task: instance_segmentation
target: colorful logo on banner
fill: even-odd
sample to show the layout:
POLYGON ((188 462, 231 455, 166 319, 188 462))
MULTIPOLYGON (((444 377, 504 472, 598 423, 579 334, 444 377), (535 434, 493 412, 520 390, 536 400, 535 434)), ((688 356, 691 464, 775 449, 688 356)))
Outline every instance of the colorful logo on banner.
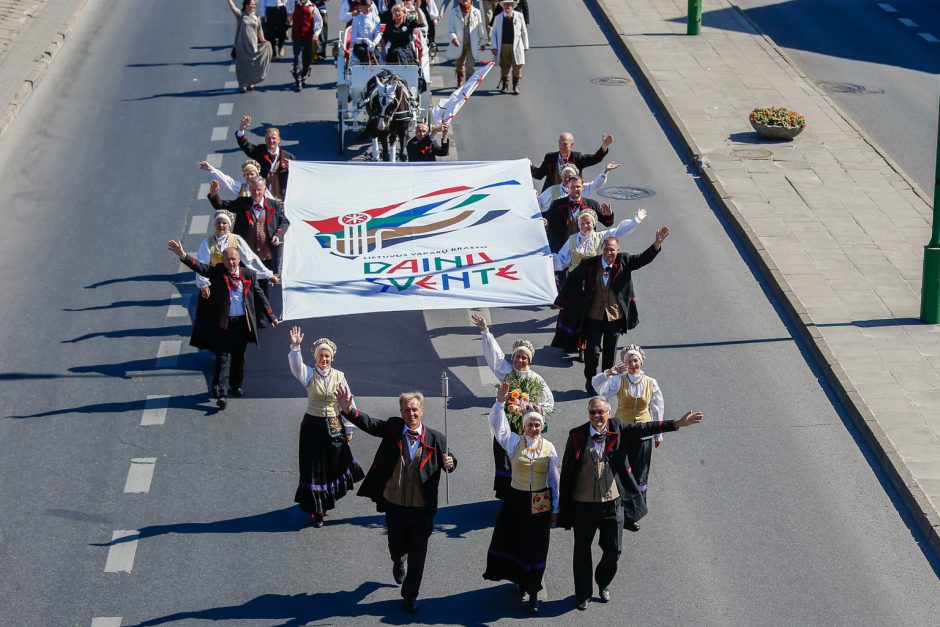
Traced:
POLYGON ((509 209, 490 209, 481 214, 473 206, 491 195, 483 190, 504 186, 521 185, 517 180, 507 180, 475 188, 460 186, 443 188, 411 199, 383 207, 351 212, 340 216, 317 220, 305 220, 306 224, 317 230, 316 238, 322 248, 329 250, 330 254, 346 258, 352 258, 390 248, 422 238, 432 237, 486 223, 508 213, 509 209), (432 200, 423 204, 423 200, 432 200))

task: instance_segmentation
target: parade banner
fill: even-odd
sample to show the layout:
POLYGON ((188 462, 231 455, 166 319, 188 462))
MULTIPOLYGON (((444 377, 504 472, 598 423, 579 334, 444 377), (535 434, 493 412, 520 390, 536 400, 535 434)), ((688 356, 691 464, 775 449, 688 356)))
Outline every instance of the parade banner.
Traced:
POLYGON ((291 162, 290 185, 285 204, 290 226, 285 238, 282 277, 284 320, 389 311, 540 305, 553 303, 556 293, 552 263, 527 160, 469 163, 448 162, 415 164, 291 162))

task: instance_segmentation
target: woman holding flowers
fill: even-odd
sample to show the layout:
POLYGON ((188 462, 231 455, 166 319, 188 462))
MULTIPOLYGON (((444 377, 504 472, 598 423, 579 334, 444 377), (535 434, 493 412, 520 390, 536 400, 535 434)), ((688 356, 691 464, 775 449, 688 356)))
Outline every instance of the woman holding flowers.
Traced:
POLYGON ((487 566, 483 578, 494 581, 508 580, 517 584, 521 593, 529 595, 529 610, 538 613, 538 597, 549 547, 550 530, 558 510, 560 460, 553 445, 541 436, 546 427, 545 417, 536 405, 519 403, 523 433, 519 435, 511 430, 505 407, 511 400, 511 384, 505 380, 500 387, 489 417, 491 433, 511 460, 511 484, 498 516, 487 555, 487 566))
MULTIPOLYGON (((627 424, 663 421, 664 407, 663 395, 655 379, 646 375, 642 368, 645 361, 645 353, 640 346, 631 344, 621 351, 621 363, 596 375, 591 381, 598 395, 610 398, 617 396, 617 409, 614 416, 627 424)), ((663 440, 661 433, 638 440, 626 441, 629 464, 645 502, 653 446, 658 448, 663 440)), ((635 531, 639 529, 638 523, 629 521, 624 527, 635 531)))
POLYGON ((352 435, 352 425, 341 418, 336 393, 340 386, 348 387, 344 373, 332 367, 333 358, 337 349, 336 344, 327 338, 317 339, 310 348, 317 362, 314 368, 307 367, 303 360, 301 346, 304 335, 299 325, 290 330, 291 348, 289 359, 291 371, 307 390, 308 404, 301 425, 299 443, 299 484, 295 494, 295 500, 303 511, 308 512, 313 526, 322 527, 327 511, 335 507, 335 503, 364 478, 364 473, 354 458, 349 445, 352 435))
MULTIPOLYGON (((513 343, 511 359, 507 359, 492 334, 488 329, 486 320, 482 315, 474 313, 471 317, 472 322, 481 330, 484 355, 487 364, 496 377, 503 383, 510 384, 504 409, 510 430, 520 436, 523 432, 522 407, 527 404, 534 404, 540 407, 544 416, 554 410, 554 398, 544 379, 529 368, 534 354, 534 346, 527 340, 519 340, 513 343)), ((493 448, 495 466, 494 487, 497 498, 504 499, 510 492, 511 467, 509 457, 494 437, 493 448)))

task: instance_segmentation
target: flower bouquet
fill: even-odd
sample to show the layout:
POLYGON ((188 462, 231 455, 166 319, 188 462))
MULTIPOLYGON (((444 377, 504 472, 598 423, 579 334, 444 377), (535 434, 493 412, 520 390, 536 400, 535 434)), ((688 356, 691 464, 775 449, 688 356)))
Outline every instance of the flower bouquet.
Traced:
POLYGON ((805 117, 801 114, 782 107, 768 107, 755 109, 749 114, 749 121, 759 136, 767 139, 782 140, 790 140, 800 133, 806 125, 805 117))
MULTIPOLYGON (((510 385, 510 391, 509 396, 504 404, 504 410, 511 428, 515 433, 522 434, 523 430, 522 418, 526 410, 532 405, 538 406, 542 400, 542 390, 540 382, 536 377, 519 377, 512 373, 507 380, 510 385)), ((547 424, 544 424, 542 432, 547 432, 547 424)))

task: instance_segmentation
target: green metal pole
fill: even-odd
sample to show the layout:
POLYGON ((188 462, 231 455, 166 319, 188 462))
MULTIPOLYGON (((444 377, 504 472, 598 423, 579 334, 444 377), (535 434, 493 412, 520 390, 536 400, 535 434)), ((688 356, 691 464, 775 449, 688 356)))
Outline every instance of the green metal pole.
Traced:
POLYGON ((932 229, 931 240, 925 247, 924 262, 922 278, 921 317, 922 321, 929 324, 940 324, 940 123, 938 123, 937 157, 935 164, 935 180, 932 229))
POLYGON ((688 12, 687 35, 700 35, 702 16, 702 4, 701 0, 688 0, 688 12))

